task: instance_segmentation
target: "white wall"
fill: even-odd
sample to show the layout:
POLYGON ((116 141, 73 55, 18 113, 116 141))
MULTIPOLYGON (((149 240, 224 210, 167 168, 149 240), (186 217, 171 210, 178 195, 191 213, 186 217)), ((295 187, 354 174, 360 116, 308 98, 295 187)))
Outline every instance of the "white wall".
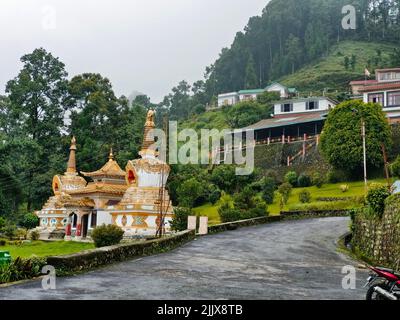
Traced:
POLYGON ((104 224, 108 225, 112 223, 112 217, 110 213, 106 211, 97 211, 97 226, 100 226, 104 224))
POLYGON ((266 91, 271 92, 280 92, 280 97, 283 98, 287 98, 288 96, 287 91, 286 93, 285 87, 284 87, 280 85, 276 84, 272 86, 266 91))
POLYGON ((319 108, 318 109, 310 110, 306 110, 306 108, 307 102, 305 101, 293 102, 293 111, 291 112, 281 112, 281 106, 284 102, 283 100, 283 103, 275 104, 275 115, 289 114, 292 113, 308 113, 312 112, 329 110, 329 106, 334 107, 335 105, 330 101, 326 99, 318 100, 319 104, 319 108))
POLYGON ((250 100, 248 99, 256 100, 258 95, 259 94, 240 94, 239 96, 239 100, 241 101, 250 100), (248 97, 249 96, 251 97, 248 97))
POLYGON ((238 96, 235 92, 234 94, 226 95, 219 95, 218 98, 218 106, 221 107, 225 105, 233 105, 237 103, 238 101, 238 96))
POLYGON ((383 107, 385 107, 384 110, 385 111, 395 111, 400 110, 400 107, 389 107, 391 108, 386 107, 388 104, 388 100, 387 93, 391 92, 395 92, 399 91, 398 89, 396 90, 380 91, 364 93, 363 96, 363 101, 366 103, 368 103, 368 96, 371 94, 379 94, 383 93, 384 99, 384 103, 383 107))

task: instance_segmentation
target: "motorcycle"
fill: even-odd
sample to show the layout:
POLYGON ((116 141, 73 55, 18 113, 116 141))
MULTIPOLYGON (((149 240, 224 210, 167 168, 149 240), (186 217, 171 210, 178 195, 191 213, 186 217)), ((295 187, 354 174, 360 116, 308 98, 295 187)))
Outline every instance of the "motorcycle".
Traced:
POLYGON ((400 274, 394 270, 386 268, 378 267, 367 267, 371 269, 374 273, 370 275, 364 287, 369 287, 368 291, 366 295, 366 300, 400 300, 400 274))

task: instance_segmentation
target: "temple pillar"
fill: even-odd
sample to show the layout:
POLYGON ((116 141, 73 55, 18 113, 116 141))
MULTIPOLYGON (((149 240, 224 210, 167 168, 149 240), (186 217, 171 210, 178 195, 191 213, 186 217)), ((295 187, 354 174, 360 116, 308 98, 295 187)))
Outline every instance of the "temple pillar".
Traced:
POLYGON ((66 241, 71 241, 72 229, 72 223, 70 218, 68 218, 68 221, 66 226, 65 233, 66 233, 64 239, 66 241))
POLYGON ((76 229, 75 240, 78 241, 82 240, 82 215, 80 212, 77 216, 77 222, 76 229))

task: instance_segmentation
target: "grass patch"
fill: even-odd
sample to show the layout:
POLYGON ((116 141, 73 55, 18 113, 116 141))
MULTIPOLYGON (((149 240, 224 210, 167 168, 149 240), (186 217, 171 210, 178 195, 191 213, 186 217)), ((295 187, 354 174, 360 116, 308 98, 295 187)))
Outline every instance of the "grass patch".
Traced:
MULTIPOLYGON (((317 198, 353 198, 365 196, 365 188, 363 181, 351 182, 332 184, 326 184, 322 186, 322 188, 313 187, 303 188, 294 188, 287 204, 284 206, 283 211, 287 211, 295 209, 298 210, 314 210, 322 207, 327 209, 324 210, 337 210, 348 209, 361 206, 355 201, 336 201, 332 203, 317 201, 317 198), (299 193, 303 190, 308 190, 311 195, 311 202, 308 204, 301 204, 299 200, 299 193), (348 192, 342 192, 340 186, 345 184, 349 186, 348 192)), ((217 204, 213 205, 209 203, 194 209, 196 215, 209 217, 209 224, 212 225, 219 224, 220 220, 218 212, 221 203, 220 200, 217 204)), ((268 210, 271 216, 279 215, 281 210, 276 196, 273 205, 268 205, 268 210)), ((386 179, 375 179, 369 181, 369 184, 376 183, 386 184, 386 179)))
POLYGON ((329 55, 302 68, 293 74, 284 77, 278 80, 288 86, 293 86, 302 92, 309 94, 310 91, 313 91, 315 95, 320 94, 323 88, 329 88, 332 92, 336 90, 343 91, 348 89, 348 83, 352 80, 363 80, 365 67, 368 63, 368 60, 373 59, 377 54, 377 49, 381 50, 383 60, 388 59, 389 56, 397 46, 392 44, 387 44, 356 41, 343 41, 331 48, 329 55), (350 69, 346 70, 344 66, 344 60, 347 55, 350 59, 352 55, 356 55, 357 61, 354 72, 350 69))
POLYGON ((31 243, 25 243, 19 246, 15 245, 8 245, 0 247, 0 251, 9 251, 13 259, 18 257, 25 258, 29 258, 33 256, 42 257, 64 255, 75 253, 85 250, 92 249, 94 248, 94 244, 90 243, 71 242, 67 242, 63 241, 55 242, 35 241, 31 243))
POLYGON ((193 209, 196 215, 201 216, 207 216, 209 219, 209 225, 215 225, 221 223, 220 216, 219 218, 218 210, 220 206, 220 204, 212 205, 211 203, 207 203, 207 204, 201 206, 193 209))

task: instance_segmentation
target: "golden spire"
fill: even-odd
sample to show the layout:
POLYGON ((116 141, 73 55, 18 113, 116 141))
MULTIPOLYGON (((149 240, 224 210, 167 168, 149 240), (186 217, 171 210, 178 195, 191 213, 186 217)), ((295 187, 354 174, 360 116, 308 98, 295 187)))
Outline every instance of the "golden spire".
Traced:
POLYGON ((144 131, 144 137, 143 142, 142 149, 140 153, 143 155, 150 152, 151 153, 155 153, 154 151, 150 150, 149 151, 149 147, 153 145, 155 143, 154 138, 155 137, 151 137, 150 133, 155 127, 154 119, 155 115, 155 111, 151 110, 149 110, 147 114, 147 116, 144 131))
POLYGON ((73 136, 71 142, 69 159, 67 167, 67 173, 76 173, 76 151, 77 149, 76 144, 76 140, 75 136, 73 136))
POLYGON ((113 161, 114 159, 113 149, 111 146, 109 156, 109 161, 113 161))

